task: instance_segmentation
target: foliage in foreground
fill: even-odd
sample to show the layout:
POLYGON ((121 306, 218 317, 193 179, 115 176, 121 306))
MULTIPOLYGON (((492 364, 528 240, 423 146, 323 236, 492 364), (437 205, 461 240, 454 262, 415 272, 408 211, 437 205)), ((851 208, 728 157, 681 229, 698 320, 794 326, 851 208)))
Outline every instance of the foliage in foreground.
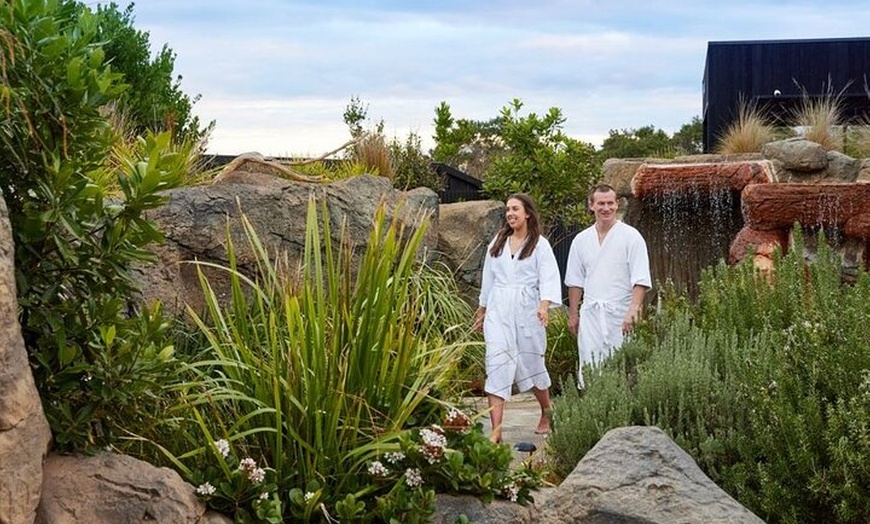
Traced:
POLYGON ((100 111, 105 104, 117 99, 123 89, 120 77, 109 68, 99 35, 98 17, 75 2, 59 0, 25 0, 3 4, 0 13, 0 188, 8 206, 14 241, 20 323, 41 397, 57 446, 62 449, 102 446, 114 442, 126 424, 149 424, 145 419, 159 401, 160 388, 173 374, 171 361, 173 352, 159 307, 131 316, 124 301, 135 288, 130 271, 133 265, 153 258, 146 248, 162 236, 144 214, 164 201, 159 192, 178 185, 184 160, 168 149, 169 134, 149 135, 140 139, 136 153, 108 167, 105 162, 119 138, 100 111))
MULTIPOLYGON (((256 276, 246 277, 236 268, 233 244, 228 238, 230 295, 224 303, 205 277, 201 278, 208 308, 203 318, 191 313, 208 343, 207 355, 187 369, 194 378, 180 387, 178 404, 169 415, 197 422, 176 427, 171 439, 159 443, 173 463, 197 483, 214 508, 235 513, 241 521, 257 522, 276 512, 295 521, 322 521, 337 516, 343 522, 366 522, 392 516, 403 522, 426 516, 437 488, 483 494, 499 493, 516 480, 520 489, 535 482, 509 476, 510 450, 491 445, 479 430, 465 433, 470 420, 452 436, 445 420, 442 431, 435 428, 448 401, 459 397, 457 365, 465 345, 452 332, 459 323, 467 324, 468 312, 439 302, 456 295, 443 287, 447 280, 423 276, 432 269, 420 264, 417 253, 426 225, 406 234, 397 223, 388 224, 382 208, 358 262, 349 238, 334 239, 325 210, 318 214, 313 200, 309 207, 304 259, 298 269, 268 255, 249 223, 244 223, 251 248, 258 255, 256 276), (396 459, 388 469, 398 472, 397 463, 420 472, 422 484, 412 486, 407 477, 383 473, 374 463, 401 451, 411 462, 396 459), (422 465, 417 454, 435 441, 437 452, 422 465), (229 446, 235 455, 220 451, 229 446)), ((517 492, 520 501, 528 492, 517 492)))
POLYGON ((555 467, 563 476, 610 428, 635 424, 658 425, 683 447, 716 483, 769 523, 828 522, 857 523, 870 521, 870 365, 870 275, 862 272, 853 286, 841 285, 839 261, 823 248, 813 265, 805 265, 800 237, 794 250, 778 261, 772 282, 762 277, 748 263, 735 267, 718 267, 704 275, 697 305, 675 300, 654 319, 654 336, 643 336, 628 342, 618 354, 592 374, 581 399, 570 389, 554 408, 555 425, 549 442, 556 459, 555 467))

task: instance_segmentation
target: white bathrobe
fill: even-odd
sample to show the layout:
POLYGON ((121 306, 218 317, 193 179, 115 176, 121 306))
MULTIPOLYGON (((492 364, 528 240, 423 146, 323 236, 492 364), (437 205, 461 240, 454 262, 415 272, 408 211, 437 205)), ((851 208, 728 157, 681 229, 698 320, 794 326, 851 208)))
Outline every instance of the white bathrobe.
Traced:
POLYGON ((541 301, 549 299, 552 308, 561 304, 561 290, 559 269, 551 245, 545 237, 541 236, 532 254, 525 259, 519 260, 519 251, 512 258, 507 242, 499 257, 493 257, 488 253, 495 240, 489 244, 485 256, 479 304, 486 308, 484 323, 484 335, 486 346, 486 373, 485 392, 506 399, 511 398, 511 387, 514 382, 522 392, 532 388, 543 389, 550 387, 551 380, 544 363, 544 356, 546 348, 546 331, 536 315, 541 301))
POLYGON ((651 287, 648 252, 645 242, 638 230, 618 220, 605 237, 603 243, 599 243, 597 232, 594 225, 578 233, 571 244, 566 268, 565 281, 566 286, 583 288, 583 292, 578 339, 580 366, 578 373, 578 386, 583 387, 582 365, 598 365, 623 343, 622 324, 631 301, 632 290, 635 285, 651 287))

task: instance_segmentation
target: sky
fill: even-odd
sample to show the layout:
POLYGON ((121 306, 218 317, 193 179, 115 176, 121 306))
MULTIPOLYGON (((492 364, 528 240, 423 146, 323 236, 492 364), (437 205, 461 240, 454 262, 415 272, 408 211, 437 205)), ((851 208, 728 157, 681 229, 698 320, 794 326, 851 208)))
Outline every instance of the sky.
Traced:
POLYGON ((420 136, 425 151, 433 146, 435 108, 444 100, 455 118, 490 120, 515 98, 524 102, 521 116, 561 108, 566 134, 599 147, 610 131, 634 129, 650 125, 672 134, 702 112, 702 84, 707 45, 711 41, 866 37, 870 31, 870 9, 857 0, 797 1, 738 0, 726 2, 657 0, 632 1, 610 0, 394 0, 372 1, 325 0, 137 0, 134 9, 134 27, 147 32, 155 54, 166 44, 176 53, 175 72, 181 76, 181 89, 191 97, 199 96, 193 111, 204 122, 216 121, 207 146, 208 153, 232 155, 255 151, 267 156, 318 156, 344 144, 351 136, 341 116, 354 96, 366 107, 370 126, 382 120, 387 137, 404 141, 410 132, 420 136))

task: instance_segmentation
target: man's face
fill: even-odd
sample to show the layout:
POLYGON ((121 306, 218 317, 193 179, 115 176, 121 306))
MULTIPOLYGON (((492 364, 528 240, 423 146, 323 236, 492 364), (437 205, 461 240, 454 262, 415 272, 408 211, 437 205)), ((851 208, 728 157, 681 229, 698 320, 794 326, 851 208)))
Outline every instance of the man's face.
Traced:
POLYGON ((594 215, 597 223, 603 223, 607 224, 615 221, 618 207, 616 193, 613 191, 597 192, 593 193, 590 208, 594 215))

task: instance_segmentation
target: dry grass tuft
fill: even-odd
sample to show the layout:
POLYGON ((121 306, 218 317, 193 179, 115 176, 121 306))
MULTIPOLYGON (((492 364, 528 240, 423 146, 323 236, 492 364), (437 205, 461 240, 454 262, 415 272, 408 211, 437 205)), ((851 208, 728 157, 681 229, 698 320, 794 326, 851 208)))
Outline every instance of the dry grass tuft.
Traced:
POLYGON ((369 173, 375 175, 383 176, 393 180, 395 175, 389 147, 384 138, 380 133, 368 133, 359 138, 354 150, 354 160, 364 165, 369 169, 369 173))
POLYGON ((844 112, 842 95, 846 88, 836 94, 828 81, 828 86, 821 97, 810 98, 805 89, 801 87, 802 95, 801 103, 792 113, 793 120, 801 131, 801 135, 808 140, 818 143, 825 149, 843 151, 844 141, 844 136, 842 128, 844 112))
POLYGON ((763 145, 775 139, 775 127, 765 119, 763 112, 754 104, 745 103, 742 99, 739 104, 737 117, 728 128, 719 140, 717 150, 718 154, 733 154, 759 152, 763 145))

